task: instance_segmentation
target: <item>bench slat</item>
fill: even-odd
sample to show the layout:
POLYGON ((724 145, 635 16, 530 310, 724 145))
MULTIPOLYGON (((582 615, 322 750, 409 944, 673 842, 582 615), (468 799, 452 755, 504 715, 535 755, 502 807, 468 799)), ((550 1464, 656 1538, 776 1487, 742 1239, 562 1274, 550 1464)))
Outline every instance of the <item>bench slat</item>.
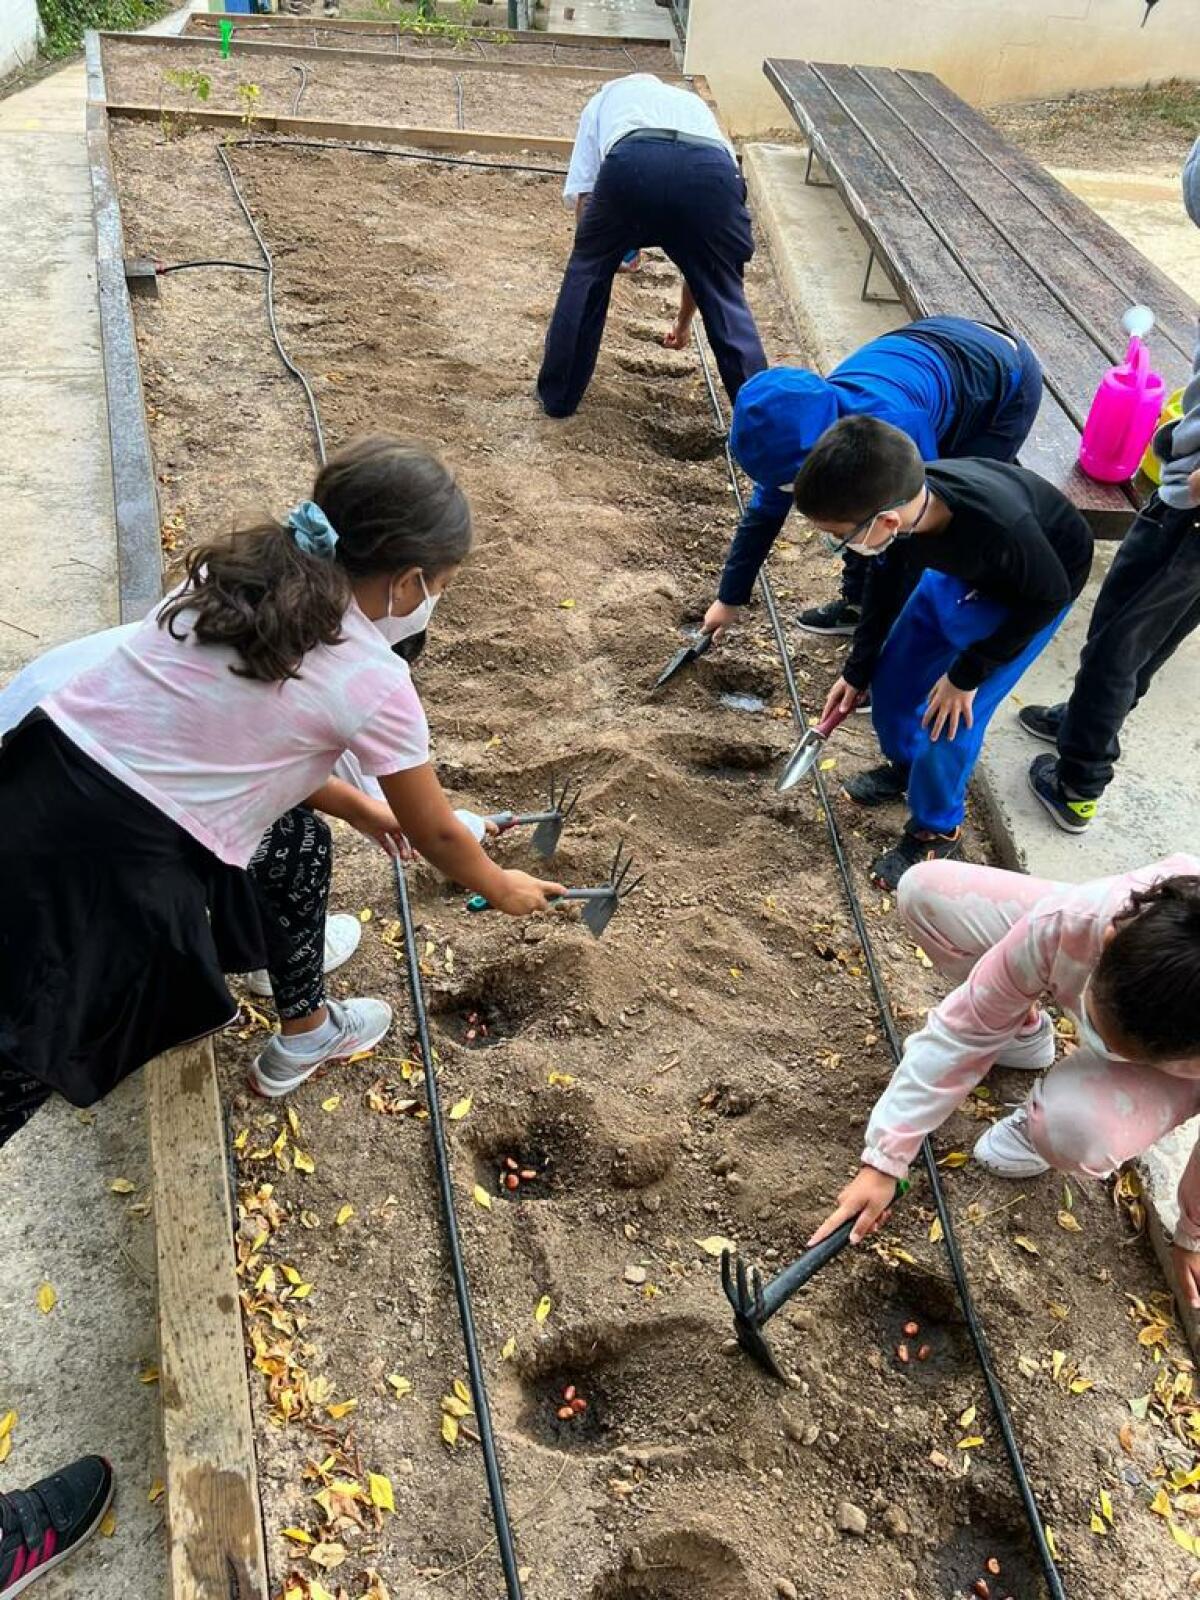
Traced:
MULTIPOLYGON (((767 61, 764 71, 807 134, 813 150, 913 315, 957 314, 985 321, 1009 321, 1007 309, 1001 312, 980 292, 953 251, 947 248, 892 166, 824 79, 825 70, 803 62, 767 61)), ((1118 487, 1094 483, 1077 468, 1079 429, 1051 392, 1045 392, 1034 431, 1021 455, 1022 462, 1061 488, 1084 513, 1098 533, 1119 536, 1130 520, 1130 501, 1118 487)))
MULTIPOLYGON (((1125 305, 1144 302, 1156 312, 1158 333, 1189 363, 1195 346, 1199 308, 1194 300, 1094 211, 1039 164, 1015 146, 989 120, 959 98, 932 73, 905 70, 895 74, 923 98, 986 159, 1005 170, 1013 193, 1026 206, 1034 206, 1076 245, 1078 252, 1120 293, 1125 305)), ((1008 226, 1011 215, 1026 216, 1025 210, 1012 212, 1007 207, 996 215, 1008 226)))

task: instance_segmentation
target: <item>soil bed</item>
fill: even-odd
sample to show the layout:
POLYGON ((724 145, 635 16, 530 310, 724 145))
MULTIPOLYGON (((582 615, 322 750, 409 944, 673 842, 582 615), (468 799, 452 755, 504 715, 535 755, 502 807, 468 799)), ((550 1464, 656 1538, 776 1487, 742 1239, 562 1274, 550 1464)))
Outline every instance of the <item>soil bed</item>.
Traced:
MULTIPOLYGON (((364 29, 342 30, 321 25, 320 15, 314 16, 312 28, 286 28, 263 21, 239 23, 234 28, 234 39, 307 45, 326 48, 440 55, 471 55, 488 59, 505 59, 569 66, 573 65, 670 73, 678 70, 669 43, 630 42, 601 45, 539 40, 526 35, 508 35, 494 39, 474 34, 469 38, 404 31, 403 26, 389 26, 382 21, 377 31, 364 29)), ((219 35, 217 21, 201 13, 190 18, 185 32, 190 36, 219 35)))
MULTIPOLYGON (((230 152, 252 208, 275 252, 281 332, 316 387, 331 445, 367 427, 390 427, 428 439, 456 466, 475 506, 478 551, 442 606, 419 677, 443 778, 458 802, 486 810, 540 806, 553 770, 588 780, 553 870, 569 883, 595 879, 621 836, 649 876, 597 944, 566 914, 524 925, 463 914, 462 897, 417 871, 413 883, 443 1103, 464 1112, 450 1126, 463 1230, 520 1555, 531 1600, 726 1600, 792 1594, 811 1600, 969 1596, 976 1581, 1025 1600, 1042 1590, 920 1181, 881 1244, 835 1262, 770 1329, 793 1386, 775 1387, 735 1349, 710 1241, 723 1235, 772 1272, 792 1258, 855 1164, 865 1115, 890 1067, 812 793, 777 796, 772 777, 791 740, 781 673, 759 614, 677 686, 652 700, 647 687, 710 596, 733 512, 695 354, 661 349, 678 286, 664 261, 617 281, 600 366, 579 416, 563 424, 541 417, 530 392, 571 231, 555 178, 262 146, 230 152), (502 1201, 496 1184, 508 1155, 539 1173, 526 1195, 502 1201), (722 694, 755 694, 765 711, 725 709, 722 694), (588 1402, 578 1421, 558 1416, 570 1388, 588 1402), (488 1049, 466 1035, 488 1019, 488 1049)), ((366 916, 362 949, 333 991, 386 995, 399 1012, 386 1048, 268 1108, 244 1096, 240 1079, 268 1024, 257 1008, 219 1043, 245 1214, 240 1229, 266 1528, 276 1584, 293 1570, 362 1597, 375 1570, 393 1599, 441 1593, 492 1600, 500 1586, 471 1416, 443 1421, 464 1367, 434 1192, 386 861, 372 846, 339 829, 336 903, 366 916), (344 1489, 374 1471, 392 1480, 397 1515, 378 1514, 344 1489), (347 1548, 330 1576, 284 1528, 347 1548)), ((1196 1458, 1156 1420, 1131 1417, 1130 1404, 1181 1369, 1173 1331, 1139 1345, 1127 1295, 1148 1308, 1161 1280, 1100 1185, 1006 1184, 952 1162, 946 1173, 970 1272, 1072 1597, 1183 1594, 1196 1565, 1147 1508, 1164 1462, 1183 1470, 1196 1458)), ((190 272, 164 281, 161 301, 136 304, 171 558, 260 499, 282 508, 305 492, 312 472, 311 432, 298 387, 283 374, 267 336, 259 278, 190 272)), ((163 143, 154 127, 114 128, 130 255, 255 255, 207 134, 163 143)), ((866 898, 903 1027, 911 1028, 935 991, 886 898, 866 898)), ((779 549, 775 576, 786 610, 833 590, 831 567, 797 529, 779 549)), ((1004 1073, 947 1128, 940 1148, 963 1152, 996 1106, 1024 1095, 1026 1080, 1004 1073)), ((768 264, 756 263, 750 292, 770 349, 798 351, 768 264)), ((842 813, 858 871, 901 819, 842 813)), ((818 706, 836 652, 810 642, 796 656, 806 703, 818 706)), ((862 718, 839 735, 831 780, 873 756, 862 718)), ((520 840, 505 840, 504 859, 534 866, 520 840)))
POLYGON ((383 61, 319 58, 303 62, 303 79, 298 58, 272 55, 236 55, 222 62, 217 51, 174 50, 109 40, 104 43, 105 88, 110 102, 162 107, 165 128, 173 132, 189 111, 204 109, 231 111, 244 115, 250 128, 256 115, 280 114, 349 122, 519 132, 573 136, 583 107, 600 85, 595 79, 563 72, 551 78, 474 70, 457 74, 448 69, 383 61), (204 78, 204 98, 197 96, 194 73, 204 78))

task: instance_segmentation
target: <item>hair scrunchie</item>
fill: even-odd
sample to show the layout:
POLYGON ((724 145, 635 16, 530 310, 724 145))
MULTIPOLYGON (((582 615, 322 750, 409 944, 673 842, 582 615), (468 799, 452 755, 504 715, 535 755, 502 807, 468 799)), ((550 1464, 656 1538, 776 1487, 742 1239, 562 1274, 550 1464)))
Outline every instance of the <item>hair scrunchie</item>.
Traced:
POLYGON ((314 501, 306 500, 298 504, 288 515, 286 521, 296 545, 303 553, 316 559, 332 561, 339 536, 321 508, 314 501))

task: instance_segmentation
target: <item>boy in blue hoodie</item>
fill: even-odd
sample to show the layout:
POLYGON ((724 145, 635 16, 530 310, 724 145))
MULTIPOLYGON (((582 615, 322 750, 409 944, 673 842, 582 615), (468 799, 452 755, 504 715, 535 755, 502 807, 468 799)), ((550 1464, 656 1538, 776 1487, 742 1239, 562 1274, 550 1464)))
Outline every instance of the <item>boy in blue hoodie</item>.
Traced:
MULTIPOLYGON (((819 436, 844 416, 867 415, 888 423, 912 438, 923 460, 976 457, 1012 462, 1029 434, 1042 397, 1042 371, 1029 345, 1002 331, 964 318, 944 316, 922 319, 875 339, 848 357, 825 378, 802 368, 776 367, 758 373, 743 383, 735 404, 730 438, 734 456, 756 485, 726 559, 717 598, 705 614, 704 631, 716 633, 736 620, 738 609, 749 600, 758 573, 792 506, 792 483, 819 436)), ((800 613, 800 628, 822 634, 852 634, 860 620, 868 562, 849 553, 844 560, 840 598, 800 613)))
MULTIPOLYGON (((1183 394, 1181 419, 1158 428, 1153 447, 1162 464, 1161 483, 1126 535, 1098 594, 1071 697, 1064 704, 1024 706, 1018 717, 1025 731, 1057 748, 1034 758, 1029 773, 1029 786, 1054 823, 1065 832, 1082 833, 1095 815, 1099 800, 1113 778, 1124 720, 1146 693, 1155 674, 1200 622, 1200 329, 1192 376, 1183 394)), ((1183 202, 1192 221, 1200 227, 1200 142, 1198 138, 1183 170, 1183 202)))

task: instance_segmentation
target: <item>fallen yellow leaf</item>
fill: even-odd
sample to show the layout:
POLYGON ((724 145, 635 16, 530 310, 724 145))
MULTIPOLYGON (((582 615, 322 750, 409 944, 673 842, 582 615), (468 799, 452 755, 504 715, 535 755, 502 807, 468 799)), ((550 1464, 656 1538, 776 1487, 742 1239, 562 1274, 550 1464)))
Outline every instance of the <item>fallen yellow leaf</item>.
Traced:
POLYGON ((1058 1212, 1057 1216, 1058 1224, 1066 1231, 1077 1233, 1082 1233, 1082 1227, 1073 1212, 1063 1209, 1058 1212))
POLYGON ((390 1374, 386 1380, 398 1398, 402 1398, 412 1392, 413 1384, 407 1377, 399 1374, 390 1374))
POLYGON ((148 1492, 148 1499, 151 1504, 156 1503, 165 1493, 165 1484, 160 1480, 155 1480, 148 1492))
POLYGON ((1178 1524, 1170 1521, 1169 1526, 1173 1538, 1179 1545, 1193 1555, 1200 1556, 1200 1539, 1188 1533, 1178 1524))
POLYGON ((501 1360, 511 1360, 516 1352, 516 1337, 511 1335, 502 1348, 501 1355, 501 1360))
POLYGON ((539 1324, 544 1324, 551 1312, 552 1306, 552 1302, 549 1296, 543 1296, 539 1301, 534 1312, 535 1321, 539 1324))
POLYGON ((466 1117, 472 1108, 473 1102, 472 1096, 468 1095, 459 1100, 450 1108, 449 1115, 450 1120, 460 1120, 466 1117))
POLYGON ((1111 1498, 1107 1490, 1100 1489, 1098 1499, 1101 1515, 1111 1524, 1114 1520, 1114 1516, 1111 1498))
POLYGON ((1108 1530, 1105 1523, 1099 1515, 1094 1512, 1090 1516, 1089 1525, 1090 1529, 1094 1534, 1101 1535, 1106 1535, 1108 1530))
POLYGON ((819 764, 819 770, 826 771, 833 769, 837 763, 836 757, 831 757, 824 758, 819 764))
POLYGON ((982 1436, 974 1435, 970 1435, 959 1440, 956 1448, 965 1451, 976 1448, 983 1445, 985 1441, 982 1436))
POLYGON ((389 1478, 381 1474, 369 1473, 368 1478, 369 1493, 372 1504, 381 1510, 395 1513, 395 1507, 393 1487, 389 1478))
POLYGON ((99 1526, 99 1531, 103 1538, 111 1538, 115 1532, 117 1523, 114 1511, 109 1508, 99 1526))
POLYGON ((492 1207, 492 1196, 481 1184, 475 1184, 473 1190, 473 1198, 476 1204, 482 1208, 490 1210, 492 1207))
POLYGON ((1165 1489, 1160 1487, 1151 1502, 1149 1508, 1151 1512, 1168 1519, 1171 1513, 1171 1503, 1165 1489))
POLYGON ((1014 1243, 1026 1252, 1034 1256, 1040 1255, 1040 1249, 1036 1242, 1027 1236, 1023 1235, 1018 1235, 1014 1237, 1014 1243))
POLYGON ((1094 1387, 1094 1380, 1081 1376, 1077 1376, 1069 1383, 1069 1392, 1073 1394, 1081 1394, 1094 1387))
POLYGON ((472 1408, 470 1404, 461 1400, 455 1395, 447 1395, 442 1398, 442 1410, 447 1414, 458 1419, 462 1419, 471 1414, 472 1408))
POLYGON ((348 1203, 344 1203, 338 1210, 335 1220, 335 1225, 341 1227, 353 1217, 355 1213, 352 1205, 348 1203))
POLYGON ((472 1402, 472 1397, 471 1392, 466 1383, 460 1379, 455 1379, 452 1386, 455 1394, 461 1402, 471 1408, 472 1402))
POLYGON ((371 921, 374 912, 369 908, 363 908, 359 913, 359 919, 360 923, 365 924, 371 921))
POLYGON ((13 1436, 9 1434, 0 1438, 0 1464, 3 1464, 8 1458, 11 1452, 13 1444, 13 1436))
POLYGON ((286 1121, 294 1139, 299 1139, 301 1136, 301 1128, 297 1113, 294 1108, 288 1107, 286 1111, 286 1121))
POLYGON ((307 1174, 315 1173, 315 1163, 311 1157, 297 1148, 293 1153, 293 1162, 295 1169, 307 1174))
POLYGON ((958 1424, 960 1428, 968 1429, 974 1421, 977 1414, 977 1407, 974 1404, 965 1410, 958 1418, 958 1424))
POLYGON ((329 1416, 335 1420, 341 1420, 357 1408, 358 1402, 356 1398, 329 1405, 325 1408, 329 1416))
POLYGON ((38 1308, 42 1314, 48 1314, 55 1308, 58 1299, 56 1290, 50 1283, 46 1282, 39 1287, 36 1298, 38 1308))
POLYGON ((123 1177, 115 1179, 110 1183, 109 1187, 112 1192, 119 1194, 129 1194, 136 1191, 137 1185, 129 1179, 123 1177))
POLYGON ((347 1559, 347 1551, 345 1546, 339 1542, 323 1542, 316 1545, 309 1551, 308 1559, 326 1570, 334 1570, 347 1559))
POLYGON ((572 1075, 559 1072, 549 1072, 547 1081, 550 1086, 568 1088, 574 1085, 576 1080, 572 1075))
POLYGON ((321 1103, 322 1110, 328 1113, 335 1111, 341 1105, 341 1098, 340 1094, 333 1094, 321 1103))
POLYGON ((575 599, 571 598, 561 599, 558 604, 560 609, 574 609, 576 605, 575 599))
POLYGON ((14 1410, 10 1410, 0 1417, 0 1440, 6 1438, 11 1432, 18 1420, 18 1413, 14 1410))
POLYGON ((742 969, 732 965, 729 969, 729 973, 730 977, 736 980, 742 976, 742 969))
POLYGON ((1052 1353, 1052 1378, 1057 1381, 1062 1371, 1066 1358, 1065 1352, 1061 1350, 1054 1350, 1052 1353))
POLYGON ((443 1412, 441 1419, 441 1437, 446 1444, 453 1447, 457 1442, 459 1435, 459 1424, 455 1417, 447 1412, 443 1412))
POLYGON ((937 1166, 952 1169, 964 1167, 970 1159, 968 1154, 963 1151, 951 1151, 937 1161, 937 1166))
POLYGON ((239 1131, 235 1136, 233 1140, 233 1147, 236 1151, 241 1152, 245 1149, 248 1140, 249 1130, 250 1129, 246 1128, 239 1131))
POLYGON ((281 1530, 281 1536, 300 1544, 311 1546, 316 1542, 311 1534, 305 1530, 297 1527, 289 1527, 281 1530))
POLYGON ((141 1370, 139 1374, 139 1381, 145 1385, 151 1385, 158 1382, 160 1377, 160 1372, 158 1366, 152 1363, 148 1363, 141 1370))
POLYGON ((1044 1529, 1048 1548, 1049 1548, 1051 1555, 1056 1561, 1059 1560, 1059 1553, 1056 1542, 1054 1531, 1049 1525, 1045 1525, 1044 1529))
POLYGON ((734 1251, 736 1247, 735 1242, 721 1235, 715 1235, 702 1239, 698 1239, 694 1242, 710 1257, 719 1258, 725 1250, 734 1251))
POLYGON ((944 1232, 942 1223, 940 1218, 935 1217, 930 1227, 928 1236, 930 1241, 936 1243, 941 1241, 944 1237, 944 1232))

